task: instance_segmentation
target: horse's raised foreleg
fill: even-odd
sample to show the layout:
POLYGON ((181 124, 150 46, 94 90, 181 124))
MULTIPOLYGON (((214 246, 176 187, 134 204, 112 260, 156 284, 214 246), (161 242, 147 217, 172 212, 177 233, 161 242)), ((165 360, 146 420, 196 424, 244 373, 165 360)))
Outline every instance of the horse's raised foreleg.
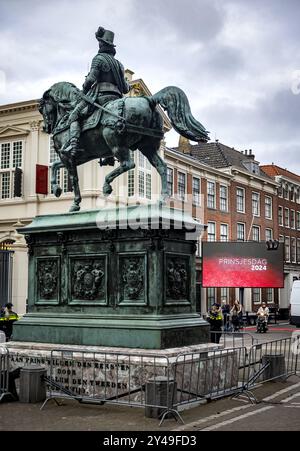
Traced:
POLYGON ((108 197, 113 191, 111 184, 114 180, 122 174, 127 172, 135 168, 135 163, 130 157, 129 149, 125 148, 118 148, 113 150, 113 154, 118 156, 120 162, 120 166, 114 170, 105 177, 105 182, 103 188, 103 194, 108 197))
POLYGON ((62 189, 61 188, 57 183, 57 176, 58 170, 59 170, 64 167, 64 164, 60 161, 62 160, 58 160, 54 162, 53 161, 51 168, 51 187, 54 195, 58 198, 60 197, 62 193, 62 189))
POLYGON ((161 178, 162 189, 161 191, 160 202, 164 204, 169 196, 168 192, 167 177, 167 165, 161 157, 159 156, 158 151, 155 147, 142 147, 140 150, 146 157, 149 161, 152 166, 157 170, 161 178))

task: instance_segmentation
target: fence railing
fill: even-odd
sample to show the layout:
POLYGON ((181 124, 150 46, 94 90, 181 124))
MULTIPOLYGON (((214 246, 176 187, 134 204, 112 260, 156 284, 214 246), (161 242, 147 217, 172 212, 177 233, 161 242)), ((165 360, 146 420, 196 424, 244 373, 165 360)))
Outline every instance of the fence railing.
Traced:
POLYGON ((219 331, 213 331, 213 329, 210 333, 211 342, 224 346, 225 348, 246 347, 248 348, 253 346, 258 343, 258 339, 251 334, 246 332, 241 332, 219 331))
POLYGON ((152 353, 126 353, 114 352, 104 353, 80 351, 74 351, 67 349, 51 351, 50 366, 50 375, 46 379, 49 388, 48 396, 41 408, 42 410, 50 399, 73 399, 81 403, 104 404, 115 404, 146 408, 149 416, 157 417, 162 416, 167 412, 180 419, 178 412, 173 408, 174 384, 171 362, 167 356, 157 356, 152 353))
MULTIPOLYGON (((102 352, 76 351, 68 349, 52 350, 46 380, 48 387, 48 396, 41 409, 43 409, 49 400, 72 399, 81 403, 102 404, 111 404, 144 408, 147 416, 155 418, 161 417, 161 424, 169 413, 177 420, 182 420, 179 412, 188 406, 203 400, 246 394, 251 402, 257 402, 252 392, 256 385, 272 380, 288 377, 295 374, 300 370, 298 356, 300 349, 300 335, 269 342, 220 349, 192 351, 188 350, 176 356, 158 355, 151 352, 102 352)), ((7 349, 0 354, 1 393, 8 393, 9 356, 7 349)))
POLYGON ((257 379, 264 382, 280 378, 286 378, 296 373, 298 361, 298 353, 295 352, 293 339, 287 338, 263 343, 257 344, 251 348, 249 355, 249 370, 250 375, 249 384, 253 379, 253 383, 257 379))
POLYGON ((6 347, 0 345, 0 402, 6 397, 10 395, 9 390, 9 353, 6 347))
POLYGON ((247 356, 247 349, 243 347, 237 348, 227 349, 204 353, 202 352, 194 352, 182 354, 177 357, 174 366, 174 377, 177 393, 175 399, 177 407, 194 403, 203 399, 213 399, 228 396, 234 393, 244 385, 248 375, 246 362, 247 356))

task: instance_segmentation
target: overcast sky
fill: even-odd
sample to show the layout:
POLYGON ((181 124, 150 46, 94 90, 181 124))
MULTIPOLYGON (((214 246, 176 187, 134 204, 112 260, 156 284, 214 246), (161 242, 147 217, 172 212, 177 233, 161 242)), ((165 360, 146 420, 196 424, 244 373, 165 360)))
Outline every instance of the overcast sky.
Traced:
MULTIPOLYGON (((177 85, 185 91, 189 98, 194 115, 211 133, 211 140, 219 139, 222 143, 241 150, 252 148, 261 163, 275 163, 300 173, 300 93, 300 56, 300 0, 83 0, 0 0, 0 104, 39 98, 54 82, 67 80, 81 87, 92 58, 97 53, 97 43, 94 33, 100 25, 115 32, 118 59, 135 73, 135 78, 142 78, 153 94, 168 85, 177 85)), ((172 132, 166 136, 168 146, 177 146, 178 135, 172 132)))

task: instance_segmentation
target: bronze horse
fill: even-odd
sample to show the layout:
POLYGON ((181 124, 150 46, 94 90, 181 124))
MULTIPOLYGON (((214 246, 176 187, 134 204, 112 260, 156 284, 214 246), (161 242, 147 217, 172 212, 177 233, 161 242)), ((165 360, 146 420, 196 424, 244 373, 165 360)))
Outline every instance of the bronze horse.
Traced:
POLYGON ((188 99, 183 91, 176 87, 167 87, 150 97, 127 97, 108 102, 103 109, 100 105, 101 117, 97 125, 92 128, 83 131, 80 138, 80 152, 74 155, 69 152, 64 151, 69 143, 69 133, 68 114, 82 93, 76 86, 67 82, 62 82, 54 84, 44 95, 40 102, 39 110, 44 117, 44 130, 49 134, 53 134, 54 148, 60 159, 52 163, 51 186, 56 197, 60 197, 62 191, 57 182, 57 171, 64 166, 68 171, 74 194, 74 202, 69 211, 74 212, 80 210, 81 197, 78 178, 77 167, 91 160, 110 158, 117 159, 121 165, 106 176, 103 191, 105 196, 111 195, 112 189, 111 184, 115 178, 128 171, 135 168, 135 164, 131 157, 130 152, 139 149, 161 176, 162 187, 161 194, 161 199, 163 203, 168 196, 167 185, 167 165, 158 154, 160 147, 161 140, 164 136, 162 115, 155 106, 160 105, 167 113, 175 130, 181 135, 196 142, 209 140, 208 133, 205 129, 192 115, 188 99))

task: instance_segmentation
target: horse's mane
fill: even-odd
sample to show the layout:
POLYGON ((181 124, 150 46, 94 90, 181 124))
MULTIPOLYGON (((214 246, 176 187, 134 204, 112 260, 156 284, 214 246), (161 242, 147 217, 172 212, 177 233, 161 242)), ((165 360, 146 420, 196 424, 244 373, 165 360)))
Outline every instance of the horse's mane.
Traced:
POLYGON ((45 98, 45 96, 50 97, 57 102, 71 102, 77 99, 80 91, 74 84, 67 82, 60 82, 55 84, 47 91, 46 92, 43 97, 45 98))

